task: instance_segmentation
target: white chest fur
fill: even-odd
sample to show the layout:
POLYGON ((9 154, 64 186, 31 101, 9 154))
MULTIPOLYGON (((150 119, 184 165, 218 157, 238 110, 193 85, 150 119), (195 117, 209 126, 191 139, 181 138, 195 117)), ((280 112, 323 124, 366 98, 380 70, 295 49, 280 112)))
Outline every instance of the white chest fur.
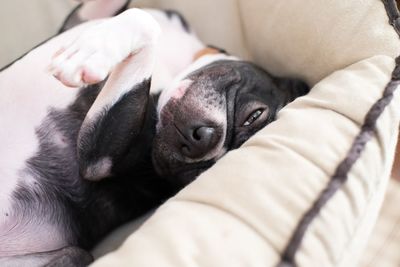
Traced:
POLYGON ((46 68, 49 64, 52 56, 62 43, 72 38, 84 28, 77 28, 77 29, 55 38, 36 49, 4 71, 0 72, 0 123, 1 127, 0 132, 0 139, 2 144, 0 148, 0 226, 2 221, 7 219, 5 214, 10 214, 10 197, 20 179, 24 179, 20 171, 24 169, 26 160, 33 156, 38 151, 39 145, 38 139, 35 132, 45 118, 51 108, 62 109, 66 107, 73 102, 76 97, 78 90, 74 88, 70 88, 66 87, 49 74, 46 68))

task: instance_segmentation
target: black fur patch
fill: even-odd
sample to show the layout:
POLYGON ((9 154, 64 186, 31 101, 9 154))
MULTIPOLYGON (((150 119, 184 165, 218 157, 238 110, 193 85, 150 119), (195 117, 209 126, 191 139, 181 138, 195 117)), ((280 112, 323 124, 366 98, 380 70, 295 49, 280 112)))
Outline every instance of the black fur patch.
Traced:
POLYGON ((153 102, 149 101, 150 78, 138 84, 123 96, 111 108, 107 108, 96 118, 94 122, 81 128, 78 144, 78 151, 81 176, 86 177, 85 172, 93 164, 106 157, 112 159, 113 164, 112 169, 112 173, 116 174, 125 172, 136 162, 142 157, 143 152, 148 150, 152 140, 155 130, 155 107, 153 102))
POLYGON ((19 187, 13 194, 13 209, 20 222, 35 218, 55 225, 62 229, 60 235, 69 245, 89 249, 110 231, 125 222, 141 215, 152 208, 160 204, 168 197, 174 194, 178 189, 174 184, 159 177, 154 171, 150 156, 150 143, 147 148, 143 148, 143 156, 136 163, 132 162, 132 168, 125 168, 126 172, 115 177, 96 182, 91 182, 80 178, 77 154, 77 145, 78 133, 85 115, 96 97, 101 87, 97 85, 82 89, 75 102, 64 110, 51 109, 48 115, 36 132, 40 143, 40 149, 27 163, 27 168, 22 171, 34 177, 36 182, 28 184, 24 181, 20 182, 19 187))

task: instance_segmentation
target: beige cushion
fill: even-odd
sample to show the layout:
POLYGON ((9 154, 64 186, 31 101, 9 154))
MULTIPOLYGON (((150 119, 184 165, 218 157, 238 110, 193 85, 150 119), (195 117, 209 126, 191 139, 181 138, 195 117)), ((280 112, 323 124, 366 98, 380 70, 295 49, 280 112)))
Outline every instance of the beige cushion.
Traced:
POLYGON ((386 12, 381 1, 312 1, 290 0, 283 1, 249 0, 217 0, 188 1, 182 0, 136 0, 132 4, 144 7, 154 7, 166 9, 175 9, 182 12, 199 35, 205 42, 223 47, 234 54, 253 61, 259 64, 274 74, 301 77, 314 84, 333 71, 347 66, 360 60, 376 55, 383 54, 395 57, 400 53, 400 48, 397 42, 398 36, 391 26, 387 22, 386 12))
POLYGON ((0 68, 23 54, 30 49, 56 33, 61 26, 62 22, 76 2, 72 0, 64 0, 60 1, 48 0, 35 0, 31 1, 20 0, 0 1, 0 31, 1 35, 0 42, 0 68))
POLYGON ((400 196, 400 182, 393 180, 391 180, 389 185, 378 221, 373 230, 372 235, 367 247, 360 260, 360 267, 374 267, 378 266, 391 267, 396 267, 400 266, 400 214, 399 210, 400 196))

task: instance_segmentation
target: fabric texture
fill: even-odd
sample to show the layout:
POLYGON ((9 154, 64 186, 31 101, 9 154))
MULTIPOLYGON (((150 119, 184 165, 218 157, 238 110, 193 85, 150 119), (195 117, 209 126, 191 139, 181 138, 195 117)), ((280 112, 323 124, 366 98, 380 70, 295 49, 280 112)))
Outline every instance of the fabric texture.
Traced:
POLYGON ((34 0, 30 1, 20 0, 15 0, 11 1, 2 1, 0 4, 0 30, 1 34, 0 45, 0 68, 4 66, 19 57, 32 48, 46 39, 56 34, 64 19, 73 6, 76 5, 76 1, 70 0, 34 0))
POLYGON ((392 267, 398 267, 400 264, 400 213, 398 208, 400 201, 400 182, 393 180, 391 180, 389 185, 378 221, 374 228, 373 232, 367 247, 363 254, 360 261, 360 267, 373 267, 377 266, 392 267))
POLYGON ((395 57, 400 53, 400 48, 396 41, 398 37, 392 26, 387 23, 388 19, 382 1, 301 1, 297 0, 277 1, 253 0, 249 1, 233 0, 222 0, 214 1, 210 0, 196 1, 172 0, 140 0, 131 2, 133 6, 152 7, 167 9, 176 9, 183 13, 198 34, 205 42, 226 48, 228 52, 259 64, 275 75, 301 77, 313 85, 320 80, 334 71, 371 56, 382 54, 395 57))

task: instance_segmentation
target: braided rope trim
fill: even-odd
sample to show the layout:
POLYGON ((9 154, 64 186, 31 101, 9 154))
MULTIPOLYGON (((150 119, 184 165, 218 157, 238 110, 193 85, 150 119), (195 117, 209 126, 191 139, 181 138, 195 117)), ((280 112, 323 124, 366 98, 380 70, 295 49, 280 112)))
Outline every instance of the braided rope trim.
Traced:
MULTIPOLYGON (((355 162, 359 159, 367 144, 375 135, 376 125, 378 119, 385 109, 391 103, 395 91, 400 84, 400 56, 396 58, 396 65, 391 76, 391 80, 386 86, 382 96, 377 102, 375 102, 366 115, 364 122, 349 151, 346 156, 337 167, 334 174, 324 189, 308 211, 303 215, 285 249, 281 256, 281 262, 276 266, 281 267, 292 267, 297 266, 295 262, 295 256, 299 248, 307 230, 313 221, 319 214, 321 210, 334 195, 345 183, 348 179, 348 175, 355 162)), ((382 0, 389 18, 389 22, 394 28, 400 36, 400 15, 395 0, 382 0)))

